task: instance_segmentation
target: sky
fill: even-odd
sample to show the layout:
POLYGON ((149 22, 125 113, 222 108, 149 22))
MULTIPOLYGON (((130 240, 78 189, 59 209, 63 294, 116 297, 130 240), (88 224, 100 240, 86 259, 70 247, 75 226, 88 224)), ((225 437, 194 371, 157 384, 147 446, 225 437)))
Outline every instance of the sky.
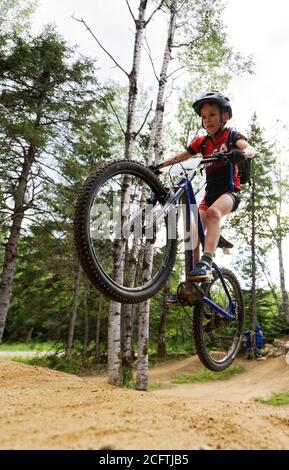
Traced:
MULTIPOLYGON (((255 111, 263 127, 270 129, 272 122, 279 119, 288 124, 289 95, 288 84, 289 29, 288 27, 289 5, 288 0, 227 0, 227 6, 223 16, 232 46, 244 55, 253 54, 255 75, 246 74, 233 79, 229 89, 234 111, 234 125, 243 132, 255 111)), ((111 78, 128 83, 125 75, 115 68, 81 24, 72 19, 72 15, 85 20, 103 44, 123 67, 128 71, 131 65, 133 33, 134 26, 128 11, 125 0, 55 0, 39 0, 39 7, 34 15, 33 30, 38 32, 47 22, 54 22, 58 27, 59 32, 72 44, 78 44, 81 52, 89 56, 97 58, 97 64, 100 68, 98 75, 102 78, 111 78)), ((155 61, 161 58, 164 38, 166 33, 166 21, 160 22, 160 14, 148 27, 148 38, 155 61)), ((155 84, 151 67, 144 52, 141 72, 143 84, 155 84)), ((139 0, 129 0, 136 15, 139 0)))
MULTIPOLYGON (((231 45, 243 55, 253 54, 255 75, 246 74, 234 78, 229 87, 228 94, 232 102, 234 115, 232 124, 239 130, 246 134, 252 115, 256 112, 260 123, 266 130, 267 136, 270 137, 272 125, 277 119, 288 125, 289 99, 288 84, 289 64, 289 0, 227 0, 227 6, 222 18, 227 28, 231 45)), ((39 0, 39 6, 34 15, 32 29, 34 33, 40 32, 43 26, 48 23, 55 23, 60 34, 72 45, 78 44, 80 52, 87 56, 96 58, 96 65, 99 69, 97 75, 102 80, 112 79, 127 84, 127 77, 117 69, 98 47, 94 40, 81 23, 74 20, 72 16, 84 19, 108 51, 112 54, 122 67, 129 71, 131 66, 134 28, 125 0, 39 0)), ((147 35, 156 65, 161 58, 167 26, 165 21, 160 19, 161 15, 149 24, 147 35)), ((144 52, 143 55, 141 74, 144 86, 152 86, 156 85, 151 66, 144 52)), ((289 259, 289 241, 286 241, 284 262, 288 273, 289 259)), ((131 7, 136 16, 139 0, 130 0, 131 7)), ((278 135, 285 145, 287 144, 287 132, 278 135)), ((289 279, 286 280, 289 288, 289 279)))

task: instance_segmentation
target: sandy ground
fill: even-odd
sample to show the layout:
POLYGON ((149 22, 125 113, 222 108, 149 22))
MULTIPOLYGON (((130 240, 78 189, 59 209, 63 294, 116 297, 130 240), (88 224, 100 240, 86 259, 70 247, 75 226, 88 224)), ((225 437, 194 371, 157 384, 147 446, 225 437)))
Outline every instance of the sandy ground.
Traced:
POLYGON ((108 385, 104 376, 78 377, 42 368, 0 360, 0 449, 101 449, 105 450, 148 449, 184 450, 205 448, 216 449, 289 449, 289 406, 274 407, 256 402, 255 398, 268 398, 272 393, 289 390, 289 367, 282 356, 264 361, 235 361, 246 365, 247 371, 226 381, 179 385, 173 385, 170 380, 181 371, 197 371, 201 366, 198 359, 194 357, 156 367, 150 370, 150 382, 159 384, 159 388, 149 393, 117 388, 108 385))

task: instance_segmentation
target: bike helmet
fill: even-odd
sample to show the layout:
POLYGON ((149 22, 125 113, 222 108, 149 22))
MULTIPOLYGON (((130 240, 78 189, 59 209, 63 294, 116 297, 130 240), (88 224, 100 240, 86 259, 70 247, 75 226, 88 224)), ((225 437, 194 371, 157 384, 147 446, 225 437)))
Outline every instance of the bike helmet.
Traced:
POLYGON ((211 92, 207 92, 200 96, 193 104, 193 108, 198 115, 201 116, 201 108, 203 104, 208 103, 214 103, 218 105, 223 112, 228 112, 229 114, 229 118, 232 118, 232 109, 231 107, 229 98, 225 96, 221 93, 218 91, 213 91, 211 92))

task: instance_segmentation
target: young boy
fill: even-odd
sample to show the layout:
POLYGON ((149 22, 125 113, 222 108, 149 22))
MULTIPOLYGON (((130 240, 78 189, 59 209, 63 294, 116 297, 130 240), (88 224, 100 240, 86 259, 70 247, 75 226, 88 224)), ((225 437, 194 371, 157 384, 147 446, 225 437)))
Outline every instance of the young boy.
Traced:
MULTIPOLYGON (((206 182, 205 195, 199 207, 200 216, 203 226, 206 231, 204 252, 199 260, 199 246, 195 251, 196 266, 189 274, 189 279, 195 282, 211 280, 212 274, 212 261, 220 236, 221 219, 227 214, 236 210, 240 202, 240 181, 237 162, 243 159, 253 158, 257 152, 249 145, 245 137, 238 132, 234 132, 232 155, 230 159, 233 164, 233 190, 230 181, 230 165, 223 161, 214 162, 206 165, 206 182)), ((232 109, 229 99, 216 90, 204 94, 193 103, 193 108, 202 120, 202 125, 207 132, 207 137, 196 137, 189 145, 186 150, 170 158, 161 164, 159 168, 172 165, 176 162, 182 162, 201 152, 205 157, 214 153, 229 152, 228 144, 230 128, 225 127, 227 122, 232 116, 232 109)))

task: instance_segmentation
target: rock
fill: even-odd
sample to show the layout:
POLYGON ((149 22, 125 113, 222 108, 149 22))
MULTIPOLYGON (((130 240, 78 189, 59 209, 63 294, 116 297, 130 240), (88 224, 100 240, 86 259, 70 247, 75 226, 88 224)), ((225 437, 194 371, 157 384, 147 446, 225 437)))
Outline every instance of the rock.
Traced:
POLYGON ((200 450, 211 450, 211 449, 208 445, 204 444, 202 445, 197 449, 200 450))

